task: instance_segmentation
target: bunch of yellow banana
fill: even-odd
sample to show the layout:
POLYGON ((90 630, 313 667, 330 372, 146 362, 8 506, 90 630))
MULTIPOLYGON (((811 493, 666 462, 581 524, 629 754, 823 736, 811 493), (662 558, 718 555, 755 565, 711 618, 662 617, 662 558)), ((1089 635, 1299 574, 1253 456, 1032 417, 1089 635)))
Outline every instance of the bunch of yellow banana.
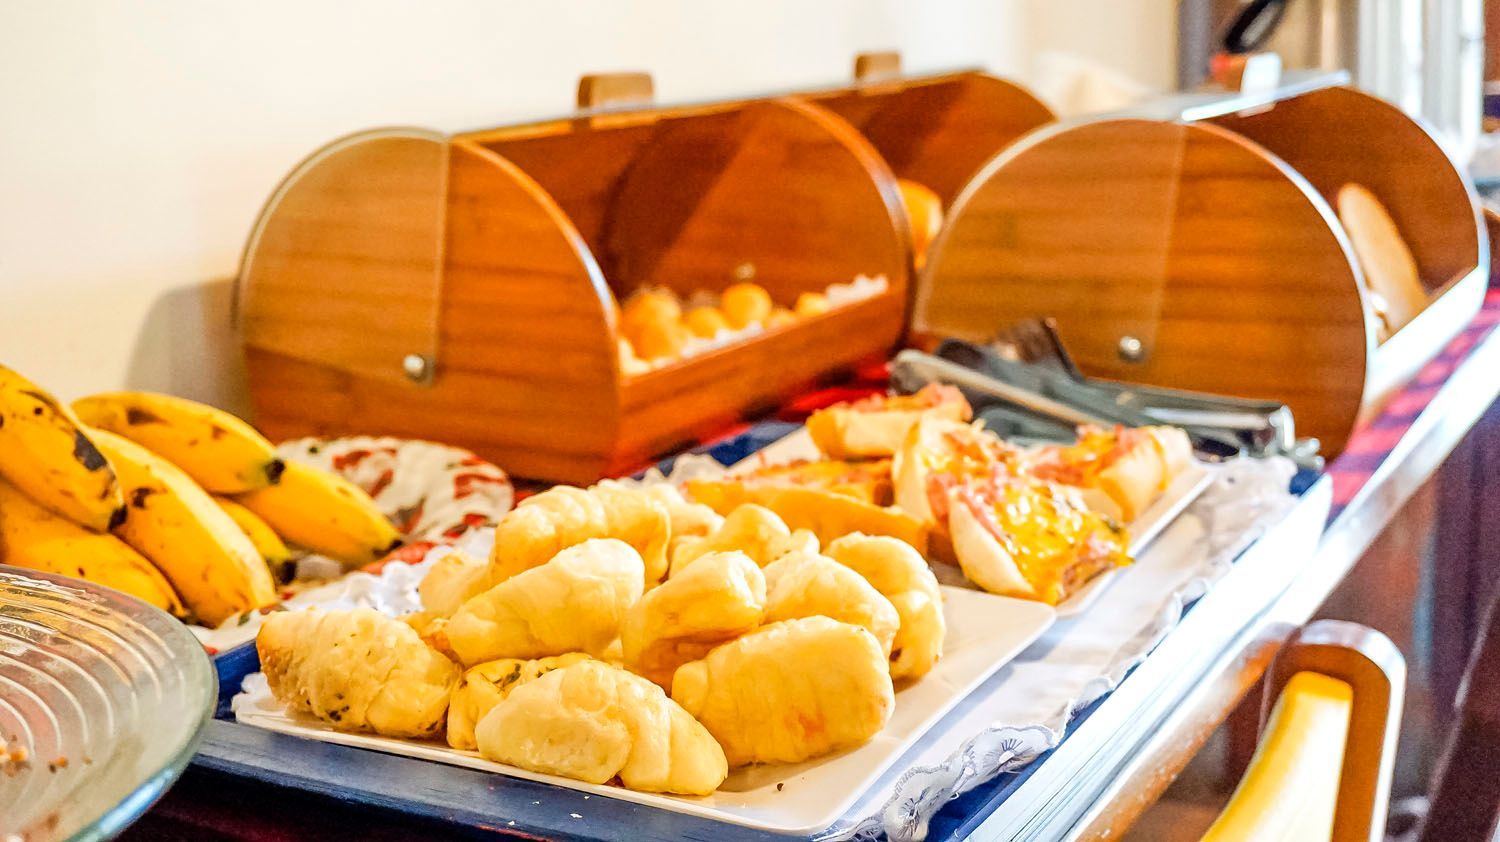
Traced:
POLYGON ((113 470, 86 434, 82 425, 72 411, 35 384, 10 369, 0 366, 0 475, 49 510, 98 532, 106 531, 124 518, 123 498, 113 470))
POLYGON ((159 607, 214 625, 237 613, 275 603, 275 582, 289 579, 294 557, 286 541, 353 566, 376 560, 400 542, 398 534, 365 492, 336 476, 306 465, 287 465, 277 458, 271 444, 244 421, 214 408, 179 398, 142 392, 106 393, 78 400, 71 409, 10 370, 0 367, 0 562, 77 576, 128 592, 159 607))
POLYGON ((195 616, 213 626, 238 612, 275 603, 277 596, 269 570, 251 541, 207 493, 179 468, 143 447, 112 433, 95 429, 93 439, 116 470, 127 501, 127 515, 115 534, 157 564, 195 616))
POLYGON ((288 462, 277 484, 238 495, 234 499, 259 517, 288 542, 339 561, 347 567, 355 567, 377 561, 401 543, 400 535, 363 490, 339 476, 302 463, 288 462))
POLYGON ((284 467, 270 442, 243 420, 216 408, 174 396, 143 392, 116 392, 95 395, 75 401, 71 407, 83 424, 127 438, 175 464, 202 488, 215 494, 236 494, 270 486, 277 481, 284 467))
POLYGON ((310 466, 285 463, 277 457, 270 442, 242 420, 213 407, 177 397, 144 392, 118 392, 95 395, 75 401, 72 408, 86 425, 124 437, 175 464, 202 488, 241 506, 227 511, 257 545, 273 566, 290 559, 283 543, 266 540, 276 537, 355 567, 379 559, 400 542, 398 533, 363 490, 335 475, 310 466))
POLYGON ((281 584, 289 583, 295 574, 295 555, 280 536, 261 518, 243 505, 229 498, 215 496, 214 500, 249 539, 264 560, 274 579, 281 584))
POLYGON ((118 538, 110 534, 91 531, 42 507, 10 483, 0 480, 0 561, 20 567, 81 578, 130 594, 157 607, 181 616, 185 610, 174 589, 152 563, 118 538))

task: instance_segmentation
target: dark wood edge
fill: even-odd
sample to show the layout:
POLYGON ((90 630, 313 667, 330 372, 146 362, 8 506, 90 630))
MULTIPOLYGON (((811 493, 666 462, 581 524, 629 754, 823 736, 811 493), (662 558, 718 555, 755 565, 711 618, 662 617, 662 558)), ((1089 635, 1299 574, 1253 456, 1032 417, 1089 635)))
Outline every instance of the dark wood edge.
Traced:
POLYGON ((1351 711, 1332 834, 1333 842, 1378 842, 1384 838, 1385 821, 1405 691, 1406 670, 1404 658, 1389 637, 1364 625, 1338 620, 1318 620, 1296 631, 1272 662, 1265 686, 1261 718, 1263 730, 1284 688, 1294 675, 1308 670, 1348 683, 1353 691, 1351 711))
MULTIPOLYGON (((1060 747, 1047 757, 1022 786, 997 804, 985 806, 993 813, 974 830, 974 839, 1051 839, 1100 838, 1117 825, 1108 818, 1116 809, 1134 819, 1164 788, 1199 748, 1189 737, 1196 704, 1210 717, 1224 718, 1238 697, 1233 686, 1248 689, 1263 673, 1269 660, 1263 648, 1308 620, 1414 492, 1430 478, 1500 392, 1493 372, 1500 369, 1499 331, 1485 339, 1458 368, 1361 491, 1324 532, 1313 559, 1302 559, 1284 585, 1268 596, 1250 568, 1261 562, 1247 555, 1163 643, 1060 747), (1212 630, 1236 623, 1242 631, 1220 647, 1212 630), (1162 781, 1161 786, 1132 787, 1134 780, 1162 781), (1197 618, 1220 611, 1214 622, 1197 618)), ((1308 506, 1328 480, 1323 480, 1305 495, 1299 507, 1308 506)))

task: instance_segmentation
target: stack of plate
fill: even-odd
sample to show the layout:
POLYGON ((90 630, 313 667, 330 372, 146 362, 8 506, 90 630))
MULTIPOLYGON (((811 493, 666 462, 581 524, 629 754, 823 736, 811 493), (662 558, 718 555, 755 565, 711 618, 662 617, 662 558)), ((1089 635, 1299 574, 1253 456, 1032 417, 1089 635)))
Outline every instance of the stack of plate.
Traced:
POLYGON ((186 628, 168 615, 123 594, 76 580, 0 565, 0 840, 100 839, 110 837, 141 814, 176 779, 193 754, 216 699, 216 679, 205 651, 186 628))

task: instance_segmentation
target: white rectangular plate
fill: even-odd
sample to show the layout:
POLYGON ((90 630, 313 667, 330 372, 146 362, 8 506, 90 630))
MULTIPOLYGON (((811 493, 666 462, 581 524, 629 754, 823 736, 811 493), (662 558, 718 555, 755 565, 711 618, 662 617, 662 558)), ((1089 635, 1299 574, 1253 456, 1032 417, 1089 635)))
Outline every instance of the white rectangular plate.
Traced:
MULTIPOLYGON (((1159 498, 1143 511, 1135 521, 1128 525, 1131 538, 1129 550, 1131 557, 1138 558, 1158 535, 1193 501, 1208 487, 1214 477, 1211 468, 1195 460, 1172 483, 1159 498)), ((822 458, 806 429, 800 428, 732 466, 728 472, 745 471, 764 465, 780 464, 798 460, 816 460, 822 458)), ((1072 618, 1089 609, 1123 570, 1117 567, 1099 574, 1056 607, 1058 619, 1072 618)), ((961 588, 973 588, 956 566, 939 562, 931 562, 935 572, 942 584, 961 588)))
POLYGON ((942 659, 926 677, 897 690, 895 710, 887 726, 868 743, 845 752, 799 764, 749 767, 733 771, 720 790, 709 797, 694 798, 635 792, 618 787, 588 784, 488 761, 474 753, 455 750, 440 743, 337 732, 314 718, 288 714, 265 690, 264 682, 251 682, 234 704, 239 723, 312 739, 484 770, 776 833, 807 835, 828 827, 860 797, 890 765, 961 699, 1045 632, 1055 622, 1055 611, 1047 605, 943 586, 947 631, 942 659))
MULTIPOLYGON (((1128 526, 1131 538, 1129 552, 1132 558, 1140 558, 1146 549, 1177 516, 1211 484, 1213 477, 1211 468, 1195 460, 1171 484, 1159 498, 1143 511, 1137 519, 1128 526)), ((1129 568, 1114 568, 1099 574, 1057 606, 1058 619, 1072 618, 1089 609, 1117 576, 1129 568)))

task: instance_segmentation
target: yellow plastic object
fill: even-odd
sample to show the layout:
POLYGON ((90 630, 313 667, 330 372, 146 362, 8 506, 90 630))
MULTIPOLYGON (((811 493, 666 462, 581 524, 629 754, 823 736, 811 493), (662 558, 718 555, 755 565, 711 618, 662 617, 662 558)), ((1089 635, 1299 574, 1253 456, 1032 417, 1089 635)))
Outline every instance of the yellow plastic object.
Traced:
POLYGON ((1299 672, 1291 678, 1277 702, 1252 761, 1226 808, 1203 838, 1207 842, 1239 842, 1243 840, 1328 840, 1331 834, 1352 704, 1352 689, 1348 683, 1313 672, 1299 672))

